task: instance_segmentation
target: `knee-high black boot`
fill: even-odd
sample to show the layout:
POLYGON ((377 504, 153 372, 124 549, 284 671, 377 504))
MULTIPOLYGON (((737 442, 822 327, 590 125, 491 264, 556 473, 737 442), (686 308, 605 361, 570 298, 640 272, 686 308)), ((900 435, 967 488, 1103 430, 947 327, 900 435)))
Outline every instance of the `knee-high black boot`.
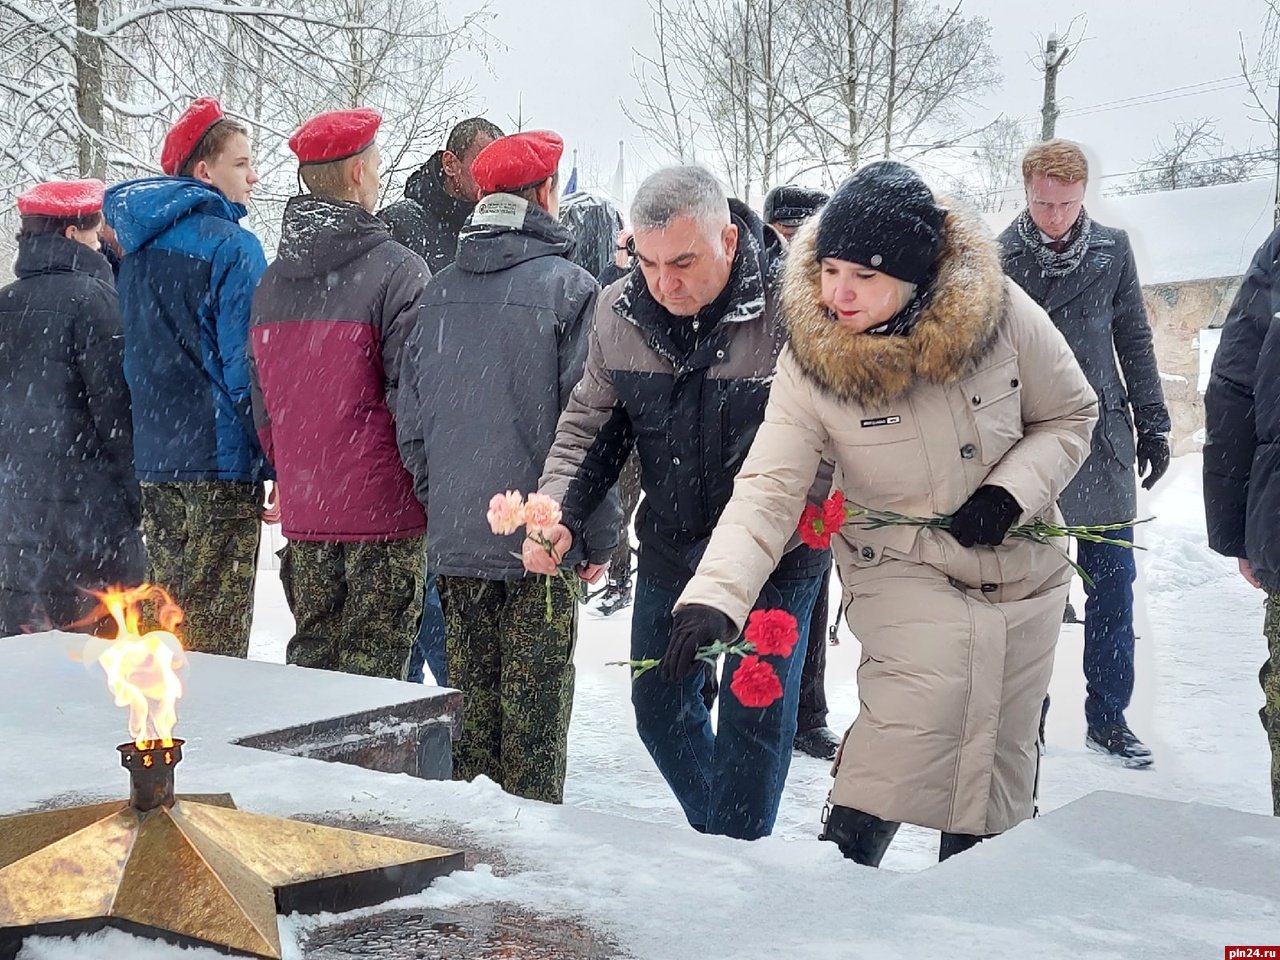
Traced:
POLYGON ((900 825, 852 808, 834 805, 830 809, 820 839, 834 841, 845 857, 863 865, 878 867, 900 825))

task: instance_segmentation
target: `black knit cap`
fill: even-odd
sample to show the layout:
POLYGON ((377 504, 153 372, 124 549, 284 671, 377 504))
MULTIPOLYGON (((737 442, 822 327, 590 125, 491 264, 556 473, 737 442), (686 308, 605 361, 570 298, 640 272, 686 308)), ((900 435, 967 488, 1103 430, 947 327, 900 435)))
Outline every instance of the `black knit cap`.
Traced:
POLYGON ((925 284, 943 245, 943 228, 946 210, 937 205, 929 188, 911 168, 893 161, 879 161, 861 168, 841 185, 822 211, 816 238, 816 259, 833 258, 857 263, 917 285, 925 284))
POLYGON ((814 215, 829 200, 829 195, 823 191, 794 185, 783 185, 774 188, 767 194, 763 209, 763 218, 766 223, 780 223, 790 226, 797 226, 814 215))

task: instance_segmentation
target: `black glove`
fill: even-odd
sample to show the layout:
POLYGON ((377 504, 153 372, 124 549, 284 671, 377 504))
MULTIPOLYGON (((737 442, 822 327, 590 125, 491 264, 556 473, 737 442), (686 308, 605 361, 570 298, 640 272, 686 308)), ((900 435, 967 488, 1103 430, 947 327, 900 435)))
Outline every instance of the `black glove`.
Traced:
POLYGON ((984 485, 976 490, 970 497, 951 517, 949 532, 961 546, 968 548, 978 544, 993 546, 1001 544, 1010 529, 1023 510, 1014 497, 1001 487, 992 485, 984 485))
POLYGON ((719 640, 729 639, 737 633, 732 621, 717 609, 703 605, 691 604, 675 612, 673 616, 672 635, 666 652, 658 669, 661 677, 670 682, 680 682, 693 671, 698 650, 719 640))
POLYGON ((1167 438, 1162 434, 1139 434, 1137 440, 1137 467, 1139 476, 1147 474, 1142 483, 1143 489, 1150 490, 1166 473, 1170 463, 1171 453, 1167 438))

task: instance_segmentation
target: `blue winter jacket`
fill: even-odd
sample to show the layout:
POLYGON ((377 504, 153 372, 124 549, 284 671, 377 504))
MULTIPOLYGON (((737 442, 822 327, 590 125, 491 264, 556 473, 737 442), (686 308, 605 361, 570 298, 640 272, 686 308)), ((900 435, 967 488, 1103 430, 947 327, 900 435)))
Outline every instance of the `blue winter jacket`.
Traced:
POLYGON ((266 264, 260 241, 237 223, 248 211, 210 186, 191 178, 155 177, 124 182, 108 189, 103 210, 125 253, 117 282, 125 336, 124 372, 133 400, 134 452, 138 480, 153 482, 216 480, 258 482, 271 476, 253 425, 247 354, 250 300, 266 264))

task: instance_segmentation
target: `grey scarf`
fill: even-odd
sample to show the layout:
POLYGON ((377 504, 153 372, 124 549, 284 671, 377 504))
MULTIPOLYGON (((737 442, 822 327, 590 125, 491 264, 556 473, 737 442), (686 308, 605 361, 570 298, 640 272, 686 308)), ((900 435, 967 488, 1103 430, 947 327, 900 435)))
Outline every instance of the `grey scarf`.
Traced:
POLYGON ((1084 209, 1067 237, 1068 245, 1062 252, 1055 252, 1046 245, 1028 210, 1024 210, 1016 221, 1018 234, 1027 248, 1033 253, 1044 275, 1048 277, 1060 277, 1068 275, 1080 266, 1088 250, 1091 231, 1091 220, 1084 209))

